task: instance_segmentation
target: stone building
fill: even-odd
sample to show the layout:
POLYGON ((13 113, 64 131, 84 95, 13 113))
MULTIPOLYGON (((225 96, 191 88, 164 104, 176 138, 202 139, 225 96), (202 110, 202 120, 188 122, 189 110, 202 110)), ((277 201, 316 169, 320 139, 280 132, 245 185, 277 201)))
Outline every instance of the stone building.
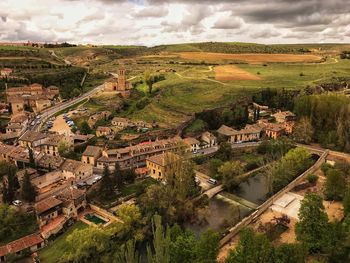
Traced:
POLYGON ((118 77, 104 83, 104 91, 109 92, 114 92, 114 91, 118 92, 123 96, 129 96, 131 91, 132 87, 131 83, 126 80, 126 71, 124 68, 120 68, 119 70, 118 68, 118 77))

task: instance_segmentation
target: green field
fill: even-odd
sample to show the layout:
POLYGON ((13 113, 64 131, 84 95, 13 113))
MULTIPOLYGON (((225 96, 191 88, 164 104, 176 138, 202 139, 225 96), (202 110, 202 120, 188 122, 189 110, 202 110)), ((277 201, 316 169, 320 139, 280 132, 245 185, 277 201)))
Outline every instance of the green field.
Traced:
MULTIPOLYGON (((123 112, 117 113, 122 116, 149 121, 156 121, 163 127, 176 126, 194 113, 204 110, 234 103, 237 99, 255 93, 262 88, 293 89, 302 89, 308 86, 313 86, 326 83, 337 83, 349 79, 350 73, 350 60, 344 59, 339 59, 339 52, 350 49, 350 44, 330 44, 266 45, 250 43, 187 43, 175 45, 165 45, 148 48, 140 46, 105 46, 89 47, 83 46, 52 49, 61 60, 66 59, 76 66, 85 68, 89 67, 89 75, 83 88, 84 92, 104 81, 107 76, 107 72, 116 72, 121 65, 127 69, 127 77, 136 82, 142 80, 143 72, 148 69, 155 74, 163 74, 166 79, 155 84, 151 96, 147 95, 148 88, 143 84, 135 85, 140 94, 127 101, 130 106, 123 112), (319 63, 272 63, 250 64, 225 59, 214 61, 205 60, 200 61, 186 59, 171 55, 171 52, 198 52, 244 53, 293 54, 310 54, 325 57, 325 62, 319 63), (216 65, 227 65, 232 64, 241 69, 259 76, 262 80, 234 80, 223 82, 215 80, 215 74, 213 70, 216 65), (133 107, 143 96, 147 96, 147 102, 141 107, 133 107)), ((117 108, 106 99, 99 102, 91 102, 86 105, 95 110, 104 109, 112 110, 117 108)), ((48 49, 38 49, 25 47, 18 51, 37 53, 39 57, 48 56, 48 49)), ((31 69, 35 75, 41 76, 37 69, 31 69)), ((3 47, 5 52, 14 50, 3 47)), ((48 69, 54 74, 57 69, 48 69)))

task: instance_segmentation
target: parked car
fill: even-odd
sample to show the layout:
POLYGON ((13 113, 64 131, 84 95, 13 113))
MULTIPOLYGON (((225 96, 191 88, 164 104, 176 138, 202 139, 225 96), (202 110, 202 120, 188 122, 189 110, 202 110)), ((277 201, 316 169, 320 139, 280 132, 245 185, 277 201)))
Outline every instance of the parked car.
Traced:
POLYGON ((212 178, 210 178, 207 182, 213 185, 216 185, 217 184, 217 180, 216 180, 212 178))
POLYGON ((22 201, 18 200, 15 200, 11 203, 16 206, 21 206, 22 205, 22 201))

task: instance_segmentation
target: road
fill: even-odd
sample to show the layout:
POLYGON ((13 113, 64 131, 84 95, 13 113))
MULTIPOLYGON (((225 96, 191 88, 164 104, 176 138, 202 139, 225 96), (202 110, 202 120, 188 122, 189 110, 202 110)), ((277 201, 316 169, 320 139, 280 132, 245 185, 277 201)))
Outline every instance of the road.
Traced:
POLYGON ((104 85, 100 85, 91 90, 86 93, 85 93, 80 96, 64 102, 55 105, 45 110, 40 113, 41 117, 41 121, 33 126, 31 126, 27 129, 35 131, 39 131, 41 127, 47 120, 49 118, 56 114, 58 112, 62 110, 64 110, 75 104, 80 102, 95 95, 103 89, 104 85))

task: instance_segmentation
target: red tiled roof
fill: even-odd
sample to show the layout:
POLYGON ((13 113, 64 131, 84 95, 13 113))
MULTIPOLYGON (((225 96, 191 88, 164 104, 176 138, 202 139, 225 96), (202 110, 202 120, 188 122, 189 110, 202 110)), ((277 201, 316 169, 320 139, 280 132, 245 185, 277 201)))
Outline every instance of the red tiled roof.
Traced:
POLYGON ((39 234, 32 234, 30 235, 29 235, 19 239, 7 244, 7 245, 0 247, 0 257, 2 256, 6 256, 6 255, 15 253, 31 247, 41 243, 44 241, 39 234))
POLYGON ((52 208, 61 204, 62 204, 62 201, 61 201, 56 198, 51 196, 35 204, 35 207, 37 214, 40 214, 52 208))

